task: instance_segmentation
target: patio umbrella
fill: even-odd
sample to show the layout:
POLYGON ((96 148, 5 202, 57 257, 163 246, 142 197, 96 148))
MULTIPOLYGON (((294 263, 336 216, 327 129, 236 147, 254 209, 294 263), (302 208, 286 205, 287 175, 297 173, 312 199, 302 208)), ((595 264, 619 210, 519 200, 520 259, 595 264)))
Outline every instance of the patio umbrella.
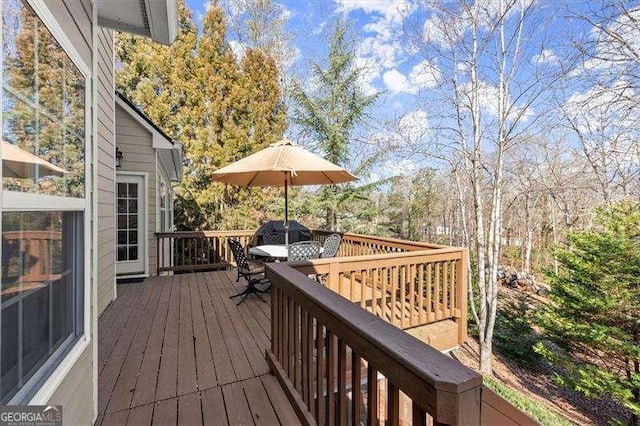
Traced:
POLYGON ((342 183, 358 179, 346 170, 308 151, 285 138, 260 151, 226 166, 213 173, 213 179, 224 183, 247 187, 257 186, 261 187, 272 186, 285 186, 285 227, 288 221, 288 187, 306 185, 328 185, 342 183))
POLYGON ((3 169, 2 173, 3 177, 22 178, 31 178, 35 176, 50 176, 48 175, 60 176, 69 172, 45 160, 6 141, 2 141, 2 165, 3 169))

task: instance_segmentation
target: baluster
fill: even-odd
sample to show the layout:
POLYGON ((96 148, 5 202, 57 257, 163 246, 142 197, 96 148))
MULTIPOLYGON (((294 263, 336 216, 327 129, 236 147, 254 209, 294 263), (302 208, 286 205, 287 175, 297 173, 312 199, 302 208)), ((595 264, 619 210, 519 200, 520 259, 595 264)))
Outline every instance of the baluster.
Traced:
POLYGON ((406 301, 406 293, 407 269, 407 265, 401 265, 400 268, 400 278, 401 282, 400 287, 401 285, 400 294, 400 309, 401 313, 400 322, 400 327, 405 329, 405 322, 406 324, 405 317, 407 316, 406 301))
POLYGON ((394 385, 391 381, 387 379, 387 410, 386 415, 387 421, 387 425, 392 426, 399 426, 400 414, 400 395, 399 388, 394 385))
POLYGON ((361 424, 361 407, 362 403, 361 380, 361 357, 352 349, 352 403, 351 421, 352 425, 357 426, 361 424))
POLYGON ((327 411, 326 424, 331 425, 336 425, 335 397, 336 362, 336 349, 335 336, 331 330, 327 329, 327 375, 326 373, 327 381, 327 411))
POLYGON ((312 416, 316 417, 313 393, 314 367, 314 318, 309 313, 305 311, 308 318, 307 327, 307 346, 305 347, 307 363, 305 366, 306 376, 306 392, 308 400, 307 405, 312 416))
POLYGON ((364 281, 364 270, 360 270, 360 287, 361 293, 360 306, 364 309, 366 309, 366 285, 364 281))
POLYGON ((355 301, 355 297, 356 291, 355 287, 356 283, 355 278, 355 273, 356 272, 352 271, 349 273, 350 285, 350 299, 352 302, 355 301))
POLYGON ((449 287, 448 278, 448 262, 444 261, 446 262, 442 262, 442 292, 443 294, 442 299, 443 317, 450 317, 450 312, 448 300, 448 291, 449 287))
POLYGON ((324 382, 326 378, 325 375, 325 339, 324 326, 316 319, 316 354, 317 358, 316 365, 316 411, 316 418, 319 425, 325 424, 325 401, 324 382))
POLYGON ((413 402, 412 405, 412 422, 413 426, 425 426, 426 422, 426 414, 425 412, 417 403, 413 402))
POLYGON ((301 308, 302 329, 301 344, 301 354, 302 358, 301 365, 301 392, 302 398, 307 407, 310 407, 309 401, 308 386, 309 377, 307 368, 310 361, 308 357, 309 352, 308 351, 309 342, 308 325, 309 319, 308 312, 301 308))
POLYGON ((300 347, 300 331, 301 326, 300 311, 300 306, 296 303, 294 303, 293 308, 294 315, 293 322, 293 349, 292 353, 293 359, 293 381, 294 386, 299 393, 302 389, 300 373, 301 375, 300 356, 301 352, 300 347))
POLYGON ((420 263, 418 266, 418 277, 417 281, 418 289, 418 320, 419 324, 423 325, 425 321, 424 308, 424 290, 425 292, 424 284, 425 280, 424 279, 424 264, 420 263))
POLYGON ((450 304, 449 302, 450 312, 450 317, 455 315, 454 309, 455 311, 455 284, 456 280, 455 267, 455 261, 451 261, 449 264, 449 284, 450 288, 449 292, 450 304))
POLYGON ((338 424, 343 425, 347 424, 347 401, 346 378, 347 356, 347 347, 342 339, 338 339, 337 360, 337 373, 338 389, 337 404, 338 424))
POLYGON ((371 282, 372 294, 375 295, 375 306, 372 306, 373 313, 380 317, 384 316, 383 315, 382 308, 384 297, 378 298, 378 268, 374 268, 372 271, 371 282))
POLYGON ((294 359, 295 361, 294 346, 294 332, 295 328, 294 323, 294 315, 295 303, 293 297, 289 297, 288 301, 287 312, 288 316, 287 320, 288 324, 288 329, 287 354, 287 369, 286 369, 288 378, 293 381, 293 372, 295 368, 294 359))
POLYGON ((442 319, 442 306, 440 302, 441 298, 440 291, 440 273, 441 265, 438 261, 435 265, 435 275, 434 296, 435 306, 436 320, 442 319))
POLYGON ((434 310, 432 298, 432 293, 433 289, 432 282, 432 263, 427 264, 426 283, 426 287, 427 309, 427 323, 431 323, 433 319, 433 312, 434 310))
POLYGON ((397 283, 398 281, 398 270, 396 266, 392 266, 391 271, 392 286, 391 297, 391 323, 395 326, 397 322, 396 313, 396 302, 398 287, 397 283))
POLYGON ((379 408, 378 387, 377 372, 369 362, 367 369, 367 397, 368 401, 367 408, 367 426, 379 426, 379 408))
POLYGON ((275 355, 276 359, 280 360, 279 352, 279 348, 277 343, 279 339, 278 326, 278 317, 279 313, 277 308, 279 301, 278 288, 272 285, 270 311, 271 309, 271 352, 275 355))
POLYGON ((410 311, 409 326, 415 325, 416 301, 416 278, 415 280, 416 265, 412 263, 409 267, 409 280, 410 300, 409 305, 410 311))
POLYGON ((382 310, 381 317, 387 321, 388 321, 387 312, 387 301, 388 279, 388 268, 384 267, 380 271, 380 275, 381 293, 382 297, 381 306, 382 310))

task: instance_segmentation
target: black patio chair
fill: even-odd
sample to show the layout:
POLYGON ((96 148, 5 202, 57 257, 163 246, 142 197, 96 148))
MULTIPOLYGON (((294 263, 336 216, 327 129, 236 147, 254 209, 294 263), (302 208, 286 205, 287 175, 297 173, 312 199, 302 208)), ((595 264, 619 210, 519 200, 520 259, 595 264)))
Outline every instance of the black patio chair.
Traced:
POLYGON ((338 234, 333 234, 326 238, 323 246, 323 250, 320 257, 323 258, 332 258, 336 256, 338 252, 341 242, 341 236, 338 234))
POLYGON ((299 261, 315 259, 319 258, 320 254, 320 250, 321 246, 319 242, 315 241, 304 241, 300 242, 289 244, 288 249, 288 261, 299 261))
POLYGON ((262 244, 265 245, 280 245, 285 243, 285 238, 284 234, 278 233, 271 233, 263 235, 262 240, 262 244))
POLYGON ((270 288, 270 283, 264 276, 264 266, 259 266, 251 265, 247 258, 244 247, 237 241, 229 238, 228 243, 236 263, 238 275, 236 282, 242 277, 247 280, 247 288, 239 293, 229 297, 232 298, 243 296, 241 300, 237 303, 238 305, 244 301, 250 294, 255 294, 260 300, 265 301, 261 294, 268 293, 270 288), (256 286, 260 284, 269 284, 268 288, 261 289, 256 286))

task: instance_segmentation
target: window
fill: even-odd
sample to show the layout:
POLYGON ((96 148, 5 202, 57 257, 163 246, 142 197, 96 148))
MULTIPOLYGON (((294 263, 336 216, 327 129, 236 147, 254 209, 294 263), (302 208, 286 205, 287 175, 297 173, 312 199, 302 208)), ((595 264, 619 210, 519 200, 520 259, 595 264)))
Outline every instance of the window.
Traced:
POLYGON ((88 202, 86 195, 86 161, 87 73, 84 66, 71 58, 28 2, 17 0, 2 0, 2 143, 0 147, 2 162, 1 248, 0 325, 0 403, 28 401, 84 333, 84 288, 87 260, 85 252, 88 202))
POLYGON ((167 184, 165 178, 159 173, 157 177, 159 183, 158 187, 159 197, 159 232, 169 232, 173 230, 173 203, 171 189, 167 184))

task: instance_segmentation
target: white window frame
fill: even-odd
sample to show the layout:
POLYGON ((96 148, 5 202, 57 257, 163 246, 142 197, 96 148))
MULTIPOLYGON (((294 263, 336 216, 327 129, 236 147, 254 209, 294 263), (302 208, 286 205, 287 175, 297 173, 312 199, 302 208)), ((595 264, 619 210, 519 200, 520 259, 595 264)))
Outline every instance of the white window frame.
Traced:
MULTIPOLYGON (((143 187, 144 191, 144 197, 143 204, 144 210, 142 216, 144 246, 143 254, 144 263, 144 272, 140 274, 122 275, 116 275, 117 278, 145 278, 150 276, 149 267, 149 256, 150 250, 149 246, 150 242, 149 235, 149 172, 122 171, 116 171, 116 200, 117 198, 117 180, 118 176, 142 176, 144 181, 143 187)), ((117 246, 117 210, 115 215, 116 223, 115 229, 116 235, 115 246, 117 246)), ((117 250, 116 252, 116 265, 117 263, 117 250)))
MULTIPOLYGON (((44 2, 33 0, 25 0, 52 35, 83 76, 85 85, 85 152, 85 198, 62 197, 5 191, 0 184, 0 213, 16 211, 83 211, 84 251, 83 325, 83 333, 54 369, 28 401, 24 399, 34 391, 34 385, 43 378, 38 374, 34 374, 11 399, 9 403, 45 404, 50 398, 91 342, 91 312, 92 282, 91 259, 93 235, 91 219, 93 215, 91 199, 93 188, 92 169, 93 161, 91 148, 93 140, 92 115, 93 96, 92 87, 92 77, 89 65, 84 60, 44 2)), ((55 359, 55 353, 38 370, 50 368, 55 359)), ((2 112, 0 108, 0 122, 2 122, 2 112)), ((2 36, 0 31, 0 43, 2 43, 2 36)), ((0 177, 2 168, 0 161, 0 177)))

